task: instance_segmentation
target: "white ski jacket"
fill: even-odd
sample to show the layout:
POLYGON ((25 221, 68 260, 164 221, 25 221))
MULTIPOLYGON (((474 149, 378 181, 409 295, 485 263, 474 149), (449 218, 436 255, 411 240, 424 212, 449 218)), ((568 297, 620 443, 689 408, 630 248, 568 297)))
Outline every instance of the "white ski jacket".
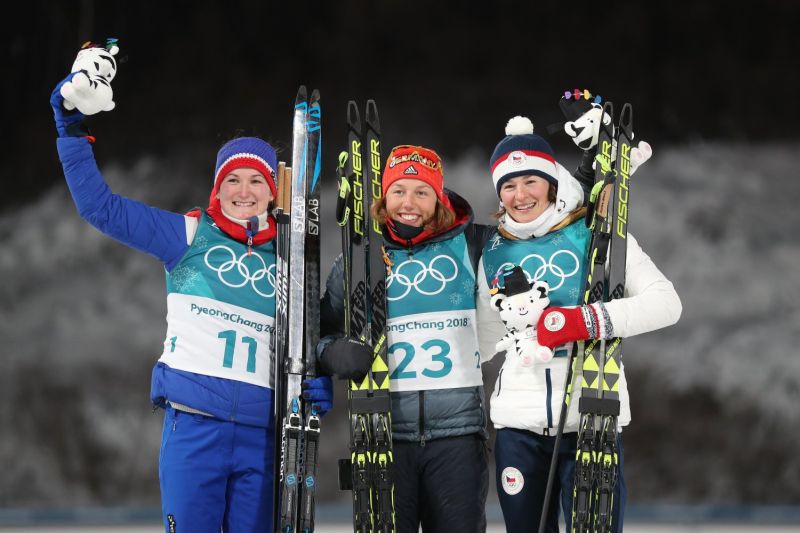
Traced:
MULTIPOLYGON (((508 360, 500 372, 490 401, 492 421, 497 429, 507 427, 521 429, 545 435, 554 434, 560 416, 569 357, 554 357, 549 363, 537 363, 530 372, 522 372, 518 369, 511 369, 508 360)), ((614 335, 623 338, 659 329, 676 323, 682 312, 682 303, 672 284, 656 266, 639 245, 633 236, 628 234, 625 297, 605 304, 613 326, 614 335)), ((507 332, 497 310, 491 305, 486 273, 482 258, 479 265, 477 309, 477 326, 482 361, 487 361, 495 357, 495 345, 507 332)), ((575 432, 578 428, 579 378, 582 372, 580 355, 572 381, 573 391, 564 432, 575 432)), ((618 420, 619 429, 629 424, 631 416, 624 366, 619 370, 620 414, 618 420)), ((535 249, 535 239, 531 239, 531 250, 535 249)), ((567 346, 566 353, 570 354, 571 346, 567 346)), ((564 353, 565 349, 559 349, 557 353, 564 353)))

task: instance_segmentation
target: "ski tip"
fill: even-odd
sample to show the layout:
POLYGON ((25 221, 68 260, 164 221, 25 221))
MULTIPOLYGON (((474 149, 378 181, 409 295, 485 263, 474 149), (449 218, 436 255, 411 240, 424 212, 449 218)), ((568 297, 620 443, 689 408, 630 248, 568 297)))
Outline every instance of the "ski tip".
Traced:
POLYGON ((359 132, 361 131, 361 122, 360 115, 357 104, 354 100, 348 101, 347 119, 349 126, 359 132))
POLYGON ((614 118, 614 107, 612 101, 606 100, 603 104, 603 125, 612 125, 614 118))
POLYGON ((307 125, 309 129, 309 132, 319 130, 321 119, 320 95, 318 90, 314 89, 308 104, 308 112, 307 125))
POLYGON ((631 135, 632 124, 633 120, 633 113, 632 104, 628 103, 625 103, 620 114, 620 126, 625 129, 629 136, 631 135))
POLYGON ((621 117, 625 117, 626 115, 632 117, 633 112, 631 103, 625 103, 623 106, 621 113, 621 117))
POLYGON ((318 109, 319 109, 320 105, 319 104, 319 89, 314 89, 311 93, 311 98, 308 99, 308 107, 312 107, 318 109))
POLYGON ((371 125, 374 129, 378 129, 379 121, 377 107, 375 100, 371 99, 367 100, 366 109, 366 119, 367 123, 371 125))
POLYGON ((308 100, 307 99, 307 90, 305 85, 300 85, 297 92, 296 101, 297 103, 308 100))

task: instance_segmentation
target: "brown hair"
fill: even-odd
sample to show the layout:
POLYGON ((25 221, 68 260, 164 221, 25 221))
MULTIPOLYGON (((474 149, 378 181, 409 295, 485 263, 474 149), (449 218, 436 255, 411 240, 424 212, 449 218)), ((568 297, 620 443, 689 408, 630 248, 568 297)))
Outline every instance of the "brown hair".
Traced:
MULTIPOLYGON (((549 186, 548 190, 547 199, 549 203, 554 204, 557 199, 557 188, 553 183, 548 182, 549 186)), ((506 213, 505 207, 501 206, 499 210, 491 215, 498 220, 503 217, 506 213)))
MULTIPOLYGON (((455 213, 450 209, 445 206, 437 199, 436 207, 433 215, 430 220, 426 222, 424 229, 434 234, 447 230, 452 226, 456 219, 455 213)), ((371 214, 373 218, 383 225, 390 219, 386 206, 386 200, 384 195, 380 200, 372 205, 371 214)))

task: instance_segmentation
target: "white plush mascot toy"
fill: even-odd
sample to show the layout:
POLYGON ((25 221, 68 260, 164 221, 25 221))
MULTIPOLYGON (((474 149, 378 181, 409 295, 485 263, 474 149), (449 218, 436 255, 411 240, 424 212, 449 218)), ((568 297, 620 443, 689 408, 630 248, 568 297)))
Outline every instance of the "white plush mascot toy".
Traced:
POLYGON ((65 83, 60 90, 61 94, 64 98, 64 106, 68 111, 76 108, 85 115, 91 115, 104 111, 109 111, 115 108, 111 83, 117 72, 117 63, 115 57, 118 53, 117 39, 108 39, 106 47, 89 42, 85 43, 78 53, 71 70, 74 75, 71 80, 65 83))
MULTIPOLYGON (((597 144, 602 123, 607 126, 612 118, 605 114, 604 115, 599 95, 594 97, 588 90, 580 91, 576 89, 572 91, 566 91, 558 104, 567 119, 563 126, 564 130, 578 147, 585 151, 593 149, 597 144)), ((637 146, 632 147, 630 155, 631 169, 631 175, 652 156, 652 149, 648 142, 640 141, 637 146)), ((616 157, 616 148, 612 147, 612 157, 616 157)))
POLYGON ((550 304, 548 284, 541 281, 529 282, 521 267, 515 266, 504 275, 504 287, 495 286, 491 302, 498 310, 508 332, 496 345, 497 352, 506 350, 506 362, 503 368, 531 368, 536 362, 549 362, 554 355, 550 349, 539 344, 536 335, 536 325, 543 310, 550 304))

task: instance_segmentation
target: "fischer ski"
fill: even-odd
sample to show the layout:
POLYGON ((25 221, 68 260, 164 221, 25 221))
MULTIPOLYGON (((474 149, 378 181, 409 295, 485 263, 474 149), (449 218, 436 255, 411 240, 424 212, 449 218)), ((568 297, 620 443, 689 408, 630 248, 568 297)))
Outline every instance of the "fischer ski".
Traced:
POLYGON ((279 467, 274 494, 274 530, 281 533, 310 532, 314 530, 314 520, 317 456, 320 433, 320 420, 315 404, 303 400, 301 387, 304 378, 316 376, 316 345, 319 339, 319 215, 321 140, 321 115, 318 92, 314 89, 309 102, 305 86, 301 86, 297 94, 293 124, 292 167, 288 170, 283 164, 279 165, 281 188, 275 212, 278 223, 276 277, 277 302, 275 344, 275 399, 276 441, 276 463, 279 467))
MULTIPOLYGON (((578 433, 573 494, 572 523, 573 531, 584 532, 594 531, 593 512, 597 471, 597 449, 598 443, 597 418, 609 402, 602 402, 599 384, 601 377, 599 359, 603 345, 601 341, 594 339, 584 343, 579 407, 580 419, 578 433)), ((614 172, 612 166, 612 152, 615 133, 613 129, 614 110, 612 102, 605 102, 602 113, 611 117, 608 124, 602 126, 598 140, 598 150, 595 185, 591 196, 592 214, 592 237, 588 253, 590 264, 584 297, 585 305, 604 300, 607 290, 606 265, 610 240, 610 230, 613 211, 614 172)))
MULTIPOLYGON (((382 231, 378 221, 370 216, 368 247, 370 300, 369 314, 373 359, 372 366, 365 380, 372 391, 373 412, 371 412, 373 456, 372 473, 374 503, 375 530, 382 533, 392 533, 395 529, 394 504, 394 487, 392 475, 393 461, 390 398, 390 384, 387 351, 386 275, 388 261, 385 254, 382 231)), ((380 127, 377 107, 374 100, 368 100, 366 108, 366 139, 369 152, 370 206, 374 205, 382 198, 380 135, 380 127)))
MULTIPOLYGON (((585 343, 583 353, 583 365, 579 406, 580 419, 578 431, 572 525, 574 532, 609 532, 612 526, 613 491, 617 476, 618 458, 616 426, 620 408, 618 385, 620 366, 620 338, 604 341, 595 339, 585 343)), ((592 240, 589 250, 591 265, 584 300, 586 304, 621 297, 624 291, 624 279, 627 239, 627 223, 632 115, 632 106, 625 103, 619 124, 602 128, 598 146, 595 193, 594 224, 592 240), (620 214, 624 222, 620 228, 620 214)), ((604 106, 603 112, 614 118, 613 105, 608 101, 604 106)))
MULTIPOLYGON (((583 344, 579 407, 580 419, 578 432, 573 493, 571 531, 578 533, 607 533, 612 529, 613 493, 618 473, 617 422, 620 407, 618 382, 621 363, 620 338, 605 340, 589 340, 583 344)), ((589 271, 585 285, 584 304, 624 297, 629 201, 630 158, 632 134, 632 105, 624 104, 618 125, 614 126, 614 110, 612 102, 605 102, 602 113, 610 118, 607 124, 601 120, 595 178, 586 219, 587 226, 593 229, 588 251, 589 271)), ((546 531, 547 516, 561 440, 572 395, 572 383, 579 350, 577 342, 573 347, 568 367, 565 389, 538 533, 546 531)))
MULTIPOLYGON (((366 232, 364 216, 362 150, 362 130, 359 112, 355 102, 349 101, 347 113, 348 130, 347 141, 347 150, 340 155, 339 176, 339 197, 337 207, 338 221, 342 229, 344 308, 344 331, 346 335, 367 342, 367 277, 365 257, 366 243, 366 232)), ((365 413, 360 412, 355 404, 354 391, 358 391, 358 384, 351 379, 348 384, 348 405, 350 421, 350 444, 351 458, 339 460, 339 478, 341 490, 352 490, 354 531, 367 533, 373 531, 370 484, 369 422, 365 413)))
POLYGON ((353 492, 353 531, 391 533, 395 530, 389 377, 386 346, 386 265, 383 247, 383 237, 379 222, 371 218, 365 199, 364 188, 368 190, 370 206, 381 199, 381 177, 380 126, 375 101, 368 100, 366 110, 364 134, 357 104, 351 100, 348 104, 348 151, 341 153, 339 163, 339 194, 337 216, 342 232, 344 285, 345 333, 370 345, 373 350, 373 363, 366 377, 360 382, 350 380, 348 390, 351 458, 339 461, 340 488, 353 492))
MULTIPOLYGON (((619 376, 621 369, 621 337, 605 340, 604 347, 601 398, 602 404, 598 407, 597 414, 602 415, 596 459, 595 531, 605 533, 612 531, 613 491, 617 481, 619 462, 617 442, 617 420, 620 408, 619 393, 619 376)), ((629 210, 630 188, 630 157, 632 136, 632 106, 627 102, 623 107, 615 136, 616 140, 615 179, 612 223, 610 229, 611 235, 609 263, 607 273, 607 302, 624 296, 627 253, 627 226, 629 210)))

